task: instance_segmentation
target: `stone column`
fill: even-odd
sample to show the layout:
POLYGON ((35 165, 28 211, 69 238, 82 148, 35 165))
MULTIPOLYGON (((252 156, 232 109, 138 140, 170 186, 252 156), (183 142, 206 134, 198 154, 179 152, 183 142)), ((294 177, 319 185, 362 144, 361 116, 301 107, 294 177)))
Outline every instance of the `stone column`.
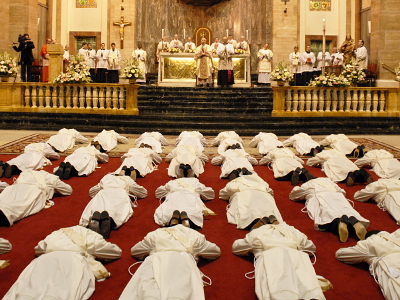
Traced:
POLYGON ((2 21, 2 30, 0 30, 0 50, 5 50, 14 55, 14 51, 11 46, 13 39, 11 39, 9 29, 10 28, 9 23, 9 15, 10 13, 9 0, 3 0, 2 2, 2 6, 0 10, 0 17, 2 21))
POLYGON ((62 46, 58 44, 49 44, 48 47, 48 52, 50 57, 49 60, 49 81, 53 80, 56 77, 63 71, 63 55, 64 51, 62 46))

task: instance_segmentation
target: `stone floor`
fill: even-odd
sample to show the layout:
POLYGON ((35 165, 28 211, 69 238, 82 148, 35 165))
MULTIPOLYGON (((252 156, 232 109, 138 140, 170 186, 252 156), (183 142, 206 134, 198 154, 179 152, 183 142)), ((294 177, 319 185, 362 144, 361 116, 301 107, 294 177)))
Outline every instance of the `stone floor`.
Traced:
MULTIPOLYGON (((49 134, 53 133, 56 134, 56 131, 44 131, 12 130, 0 130, 0 145, 3 145, 7 143, 24 137, 30 135, 34 133, 45 133, 49 134)), ((387 144, 400 149, 400 135, 367 135, 369 137, 387 144)), ((366 135, 352 135, 348 135, 348 137, 354 137, 352 138, 362 137, 366 137, 366 135)), ((87 132, 87 134, 96 134, 98 133, 93 133, 87 132)), ((324 137, 322 136, 312 136, 315 137, 324 137)))

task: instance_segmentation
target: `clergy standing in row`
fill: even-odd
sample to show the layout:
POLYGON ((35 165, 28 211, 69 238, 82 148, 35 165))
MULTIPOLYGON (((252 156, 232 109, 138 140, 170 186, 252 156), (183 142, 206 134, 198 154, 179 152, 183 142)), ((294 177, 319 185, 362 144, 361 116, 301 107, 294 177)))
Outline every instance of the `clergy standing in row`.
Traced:
POLYGON ((228 42, 228 38, 223 36, 223 43, 218 46, 217 51, 217 55, 219 58, 218 75, 218 79, 217 84, 222 87, 226 86, 227 87, 234 84, 234 80, 233 65, 232 58, 234 54, 234 46, 228 42))
POLYGON ((202 87, 205 85, 210 86, 212 79, 213 68, 212 55, 212 48, 206 44, 206 38, 203 37, 201 40, 201 44, 196 50, 195 59, 197 63, 197 67, 196 74, 198 82, 198 86, 202 87))
POLYGON ((115 43, 111 43, 111 48, 108 53, 108 83, 118 83, 119 81, 119 76, 120 64, 121 56, 120 52, 116 47, 115 43))
POLYGON ((268 48, 268 43, 265 43, 262 49, 260 49, 257 55, 257 56, 259 60, 258 70, 259 74, 258 77, 258 82, 264 84, 270 84, 270 75, 272 67, 271 62, 273 56, 273 52, 269 49, 268 48))
POLYGON ((97 82, 100 83, 106 83, 106 72, 108 65, 108 50, 105 49, 105 43, 101 43, 101 49, 98 50, 96 55, 97 63, 97 82))

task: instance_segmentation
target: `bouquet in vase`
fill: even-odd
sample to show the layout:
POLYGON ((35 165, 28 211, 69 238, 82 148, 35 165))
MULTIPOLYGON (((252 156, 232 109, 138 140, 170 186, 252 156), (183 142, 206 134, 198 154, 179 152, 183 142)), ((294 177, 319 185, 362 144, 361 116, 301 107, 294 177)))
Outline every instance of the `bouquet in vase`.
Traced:
POLYGON ((74 56, 72 54, 70 57, 69 64, 67 68, 66 73, 62 73, 55 78, 52 82, 55 83, 88 83, 92 82, 89 71, 90 69, 86 62, 84 57, 81 55, 74 56))
POLYGON ((143 79, 143 73, 141 69, 139 67, 139 61, 133 58, 132 58, 128 60, 124 60, 125 67, 124 68, 122 71, 122 75, 121 77, 125 79, 143 79))
POLYGON ((360 67, 357 62, 354 61, 350 64, 348 64, 344 65, 344 68, 341 74, 344 77, 349 81, 351 85, 356 85, 363 82, 366 75, 360 67))
POLYGON ((274 70, 273 69, 270 75, 272 80, 276 81, 280 81, 287 82, 292 81, 294 76, 289 67, 283 62, 279 62, 274 70))
POLYGON ((318 87, 346 87, 350 86, 351 83, 349 82, 347 78, 341 75, 340 76, 336 76, 333 74, 328 74, 326 75, 322 75, 318 77, 317 76, 314 80, 310 81, 309 86, 318 87))
POLYGON ((4 51, 5 52, 0 53, 0 76, 3 77, 16 77, 18 72, 17 63, 16 58, 11 56, 8 52, 4 51))

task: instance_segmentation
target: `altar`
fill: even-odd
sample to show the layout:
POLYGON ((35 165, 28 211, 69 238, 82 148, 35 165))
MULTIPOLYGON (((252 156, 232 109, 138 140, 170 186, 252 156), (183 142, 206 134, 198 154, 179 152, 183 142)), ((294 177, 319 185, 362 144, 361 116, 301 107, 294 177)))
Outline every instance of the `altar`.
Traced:
MULTIPOLYGON (((160 55, 160 59, 158 69, 158 86, 183 87, 192 87, 196 85, 196 62, 194 58, 194 53, 176 53, 162 52, 160 55)), ((233 56, 234 76, 235 83, 233 87, 251 87, 250 60, 250 54, 238 54, 233 56)), ((214 86, 216 86, 217 82, 218 62, 219 58, 213 58, 214 74, 213 76, 214 86)))

